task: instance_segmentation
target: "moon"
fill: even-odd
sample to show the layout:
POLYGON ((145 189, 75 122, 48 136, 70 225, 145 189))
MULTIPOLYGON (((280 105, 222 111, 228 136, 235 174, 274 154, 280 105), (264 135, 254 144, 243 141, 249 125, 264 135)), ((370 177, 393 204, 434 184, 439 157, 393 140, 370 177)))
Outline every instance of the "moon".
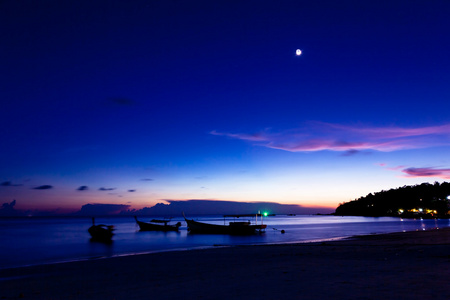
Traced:
POLYGON ((296 56, 300 56, 302 53, 303 52, 299 49, 297 49, 296 52, 296 56))

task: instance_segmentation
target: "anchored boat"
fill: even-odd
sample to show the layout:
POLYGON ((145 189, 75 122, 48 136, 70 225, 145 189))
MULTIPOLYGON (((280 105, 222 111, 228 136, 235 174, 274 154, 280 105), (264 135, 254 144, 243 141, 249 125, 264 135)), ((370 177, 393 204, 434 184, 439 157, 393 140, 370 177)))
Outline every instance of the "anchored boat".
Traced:
POLYGON ((114 234, 113 232, 114 230, 114 226, 101 224, 97 225, 95 223, 95 219, 93 216, 92 221, 92 225, 88 230, 91 236, 93 241, 110 242, 114 234))
POLYGON ((262 214, 242 215, 224 215, 224 225, 212 224, 201 222, 196 221, 192 219, 187 219, 183 212, 183 215, 188 227, 188 230, 193 233, 221 234, 240 235, 249 235, 264 231, 267 226, 262 223, 262 214), (226 219, 231 217, 234 219, 244 217, 256 217, 256 223, 252 225, 250 221, 231 221, 226 224, 226 219), (257 224, 258 217, 261 217, 261 224, 257 224))
POLYGON ((134 217, 136 221, 136 222, 139 226, 141 231, 178 231, 179 227, 181 226, 181 222, 179 222, 175 224, 169 224, 170 220, 163 220, 153 219, 149 222, 143 222, 138 220, 136 216, 134 217))

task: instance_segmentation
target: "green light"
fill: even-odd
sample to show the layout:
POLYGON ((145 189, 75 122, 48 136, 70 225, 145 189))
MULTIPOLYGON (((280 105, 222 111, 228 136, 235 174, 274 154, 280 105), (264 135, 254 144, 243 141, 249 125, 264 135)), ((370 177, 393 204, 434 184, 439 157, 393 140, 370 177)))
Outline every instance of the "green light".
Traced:
POLYGON ((268 216, 268 214, 269 213, 265 212, 264 211, 263 216, 267 217, 265 216, 268 216))

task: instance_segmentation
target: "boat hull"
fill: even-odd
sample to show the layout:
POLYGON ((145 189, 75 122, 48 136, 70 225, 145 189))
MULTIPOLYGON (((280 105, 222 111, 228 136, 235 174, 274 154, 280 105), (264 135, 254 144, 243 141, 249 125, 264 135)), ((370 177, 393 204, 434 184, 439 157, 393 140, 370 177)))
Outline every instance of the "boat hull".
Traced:
POLYGON ((179 227, 180 226, 174 225, 164 225, 154 224, 138 221, 137 222, 137 223, 140 229, 140 231, 178 231, 179 227))
POLYGON ((170 225, 166 223, 161 224, 157 224, 139 221, 135 216, 136 223, 137 223, 141 231, 178 231, 181 225, 180 221, 176 224, 170 225))
POLYGON ((228 225, 222 225, 210 224, 187 219, 185 219, 189 231, 193 233, 216 234, 244 235, 251 235, 262 231, 268 226, 263 224, 259 225, 252 225, 246 222, 239 222, 231 223, 228 225))
POLYGON ((105 242, 111 241, 112 238, 114 234, 113 231, 113 226, 99 225, 92 225, 88 230, 88 231, 91 236, 92 240, 97 241, 107 241, 105 242))

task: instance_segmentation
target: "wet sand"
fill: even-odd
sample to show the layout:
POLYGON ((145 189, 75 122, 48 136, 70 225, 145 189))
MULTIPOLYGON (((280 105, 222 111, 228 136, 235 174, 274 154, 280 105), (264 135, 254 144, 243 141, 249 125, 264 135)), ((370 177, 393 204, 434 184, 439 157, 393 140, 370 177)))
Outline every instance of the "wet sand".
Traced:
POLYGON ((450 228, 435 230, 364 236, 346 240, 320 243, 254 246, 243 246, 150 254, 30 267, 0 270, 0 299, 384 299, 450 299, 450 228))

